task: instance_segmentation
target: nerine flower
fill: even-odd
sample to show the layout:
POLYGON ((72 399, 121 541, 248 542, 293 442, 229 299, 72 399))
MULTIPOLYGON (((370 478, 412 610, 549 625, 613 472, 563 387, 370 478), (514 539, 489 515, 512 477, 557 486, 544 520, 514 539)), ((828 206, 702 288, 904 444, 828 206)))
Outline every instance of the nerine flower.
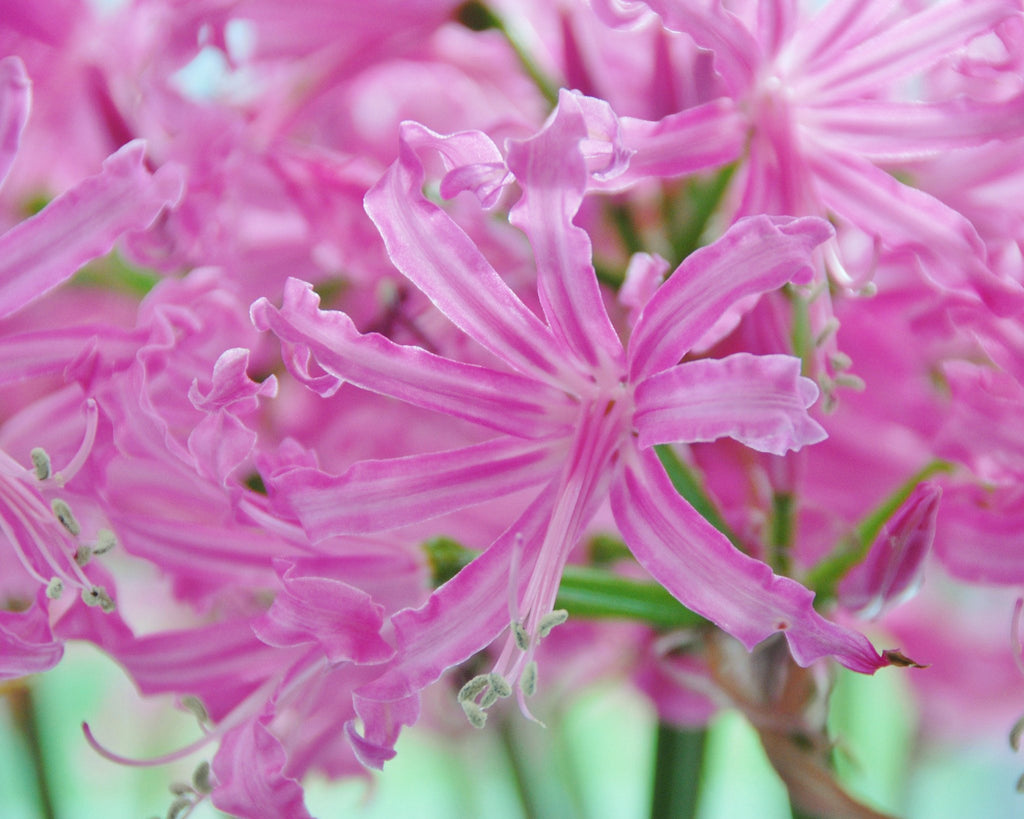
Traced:
POLYGON ((761 451, 779 454, 825 438, 824 430, 806 414, 818 393, 792 356, 736 354, 720 360, 679 361, 735 301, 811 277, 810 252, 832 234, 822 220, 760 217, 740 221, 721 240, 691 255, 649 300, 624 346, 610 323, 592 266, 590 238, 574 221, 588 184, 588 106, 595 102, 564 91, 554 115, 534 138, 509 144, 507 160, 482 132, 441 137, 409 122, 403 128, 398 159, 365 199, 395 266, 463 332, 489 354, 487 365, 457 360, 358 331, 346 314, 318 310, 319 299, 303 281, 289 280, 280 309, 261 298, 251 309, 255 324, 280 336, 291 372, 321 393, 330 394, 346 382, 492 429, 494 438, 461 449, 356 464, 338 478, 309 468, 277 476, 276 489, 286 496, 313 539, 399 527, 524 489, 538 491, 532 503, 483 554, 433 594, 423 606, 393 616, 398 652, 380 678, 358 690, 359 713, 367 724, 389 703, 403 708, 425 685, 511 629, 492 674, 460 698, 472 722, 482 724, 485 706, 520 681, 520 706, 536 684, 535 645, 563 616, 553 609, 562 569, 597 507, 609 498, 617 526, 639 563, 678 599, 751 647, 777 631, 785 634, 796 660, 805 665, 829 653, 851 669, 869 673, 886 663, 863 636, 828 621, 813 609, 811 591, 739 551, 676 493, 652 447, 667 442, 711 441, 726 435, 761 451), (440 187, 446 195, 470 188, 488 194, 506 169, 523 191, 509 218, 532 243, 543 320, 525 306, 451 218, 423 195, 424 169, 416 149, 436 148, 451 169, 440 187))

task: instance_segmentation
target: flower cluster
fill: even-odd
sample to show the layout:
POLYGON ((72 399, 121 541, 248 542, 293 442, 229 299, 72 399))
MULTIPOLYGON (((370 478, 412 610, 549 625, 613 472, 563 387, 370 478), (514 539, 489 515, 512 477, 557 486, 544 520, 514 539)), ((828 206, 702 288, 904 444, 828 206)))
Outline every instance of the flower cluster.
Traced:
MULTIPOLYGON (((169 693, 199 717, 203 735, 153 763, 205 750, 210 758, 170 810, 181 817, 205 799, 234 816, 306 817, 301 780, 311 771, 342 778, 383 766, 424 707, 461 712, 470 726, 542 714, 545 689, 612 619, 632 624, 611 634, 633 680, 668 722, 701 724, 723 703, 744 709, 801 809, 823 815, 858 809, 830 776, 815 704, 829 659, 859 673, 923 663, 922 702, 932 703, 928 679, 956 679, 971 644, 928 637, 929 587, 909 606, 929 566, 965 584, 1024 586, 1024 442, 1016 422, 1024 406, 1024 65, 1024 12, 1018 0, 897 3, 872 0, 560 0, 556 2, 131 0, 103 9, 84 0, 0 0, 0 680, 55 667, 68 640, 90 642, 120 663, 142 694, 169 693), (897 648, 876 649, 861 629, 871 619, 897 648)), ((990 653, 994 668, 1012 667, 1019 648, 1008 637, 990 653)), ((99 725, 85 732, 99 753, 125 762, 99 725)))

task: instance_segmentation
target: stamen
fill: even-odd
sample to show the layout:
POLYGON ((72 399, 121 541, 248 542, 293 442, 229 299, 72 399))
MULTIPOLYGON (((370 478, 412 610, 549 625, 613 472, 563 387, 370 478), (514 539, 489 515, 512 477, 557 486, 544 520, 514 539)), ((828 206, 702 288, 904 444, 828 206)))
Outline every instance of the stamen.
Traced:
POLYGON ((182 795, 176 798, 169 807, 166 815, 166 819, 181 819, 184 814, 183 812, 193 807, 193 801, 190 797, 182 795))
POLYGON ((1016 721, 1009 734, 1009 740, 1011 747, 1014 751, 1019 751, 1021 746, 1021 740, 1024 735, 1024 715, 1016 721))
POLYGON ((526 697, 531 697, 536 693, 538 674, 538 669, 536 661, 530 661, 525 667, 520 678, 519 685, 522 692, 526 697))
POLYGON ((64 584, 61 578, 57 577, 52 577, 46 587, 46 596, 50 599, 56 600, 60 598, 64 589, 64 584))
POLYGON ((458 693, 457 698, 458 702, 462 702, 475 700, 490 684, 490 675, 479 675, 466 682, 458 693))
POLYGON ((104 613, 110 613, 114 611, 116 606, 113 600, 102 586, 95 585, 82 590, 82 598, 86 605, 91 606, 99 606, 104 613))
POLYGON ((492 672, 487 677, 490 689, 496 693, 497 697, 504 698, 511 696, 512 692, 511 686, 505 678, 499 674, 492 672))
POLYGON ((478 729, 484 729, 487 718, 487 714, 481 707, 471 700, 467 700, 460 703, 468 720, 472 726, 478 729))
POLYGON ((531 641, 529 634, 523 625, 520 621, 513 621, 511 624, 511 630, 516 644, 519 649, 524 652, 529 650, 531 641))
POLYGON ((82 442, 77 451, 65 468, 53 475, 55 482, 61 487, 74 477, 84 464, 90 453, 95 440, 98 426, 98 411, 96 401, 90 397, 85 403, 85 417, 86 427, 82 442))
POLYGON ((852 367, 853 362, 849 355, 838 351, 829 355, 829 361, 834 370, 838 372, 846 371, 852 367))
POLYGON ((102 555, 107 553, 117 546, 117 538, 111 530, 103 528, 97 531, 96 536, 96 542, 92 549, 92 554, 98 556, 102 555))
POLYGON ((200 726, 204 726, 210 723, 209 713, 200 699, 193 695, 186 695, 181 698, 181 706, 194 715, 200 724, 200 726))
POLYGON ((200 762, 193 773, 192 780, 192 784, 195 790, 201 794, 208 794, 212 792, 213 786, 210 778, 211 774, 210 763, 204 760, 200 762))
POLYGON ((51 507, 55 516, 68 532, 75 536, 80 534, 81 528, 66 502, 59 498, 54 498, 51 502, 51 507))
POLYGON ((90 561, 94 553, 93 549, 89 546, 85 544, 80 544, 77 549, 74 556, 75 561, 78 566, 83 567, 90 561))
POLYGON ((35 474, 38 480, 42 481, 48 479, 52 473, 51 461, 46 451, 40 447, 36 447, 31 450, 30 455, 33 465, 35 474))
POLYGON ((538 628, 538 637, 542 639, 548 636, 553 628, 566 622, 569 616, 567 610, 561 609, 551 611, 541 619, 538 628))

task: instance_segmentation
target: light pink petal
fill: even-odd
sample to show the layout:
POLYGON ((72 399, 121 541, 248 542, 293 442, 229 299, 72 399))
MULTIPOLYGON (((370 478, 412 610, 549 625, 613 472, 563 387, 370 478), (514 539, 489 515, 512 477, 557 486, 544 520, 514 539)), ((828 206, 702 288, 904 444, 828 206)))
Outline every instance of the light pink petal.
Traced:
POLYGON ((1024 530, 1024 501, 1019 486, 992 489, 974 486, 957 486, 945 488, 934 543, 935 554, 945 569, 955 577, 966 582, 1005 585, 1019 585, 1024 583, 1024 551, 1021 547, 1021 534, 1024 530))
POLYGON ((393 397, 410 404, 456 416, 518 437, 544 437, 562 432, 565 422, 558 417, 560 409, 568 406, 569 400, 564 392, 518 375, 452 361, 418 348, 398 345, 377 334, 360 334, 346 314, 318 310, 319 299, 308 284, 291 278, 285 285, 283 307, 275 308, 265 299, 258 300, 251 309, 253 320, 259 330, 272 330, 282 341, 299 347, 306 357, 311 354, 334 382, 348 381, 364 389, 393 397))
POLYGON ((825 430, 807 414, 807 409, 819 395, 814 381, 800 376, 801 360, 785 355, 754 355, 739 353, 723 359, 708 359, 686 362, 648 378, 638 385, 635 392, 636 408, 634 420, 641 448, 669 442, 708 442, 723 437, 730 437, 756 450, 781 455, 827 438, 825 430))
POLYGON ((991 140, 1011 139, 1024 133, 1024 100, 1018 99, 997 103, 981 103, 962 98, 942 103, 891 102, 876 100, 856 101, 819 108, 808 107, 801 112, 801 123, 815 129, 822 141, 843 151, 848 151, 873 160, 916 158, 950 150, 981 145, 991 140))
POLYGON ((11 56, 0 60, 0 187, 4 181, 17 153, 22 130, 27 120, 31 103, 31 83, 19 58, 11 56))
POLYGON ((749 88, 764 57, 758 42, 735 15, 723 7, 723 3, 704 0, 647 0, 647 4, 661 16, 666 28, 688 34, 700 48, 714 51, 716 69, 722 76, 734 96, 738 96, 749 88))
POLYGON ((376 701, 355 695, 353 699, 356 712, 363 724, 363 732, 361 736, 354 721, 347 721, 344 730, 355 755, 364 766, 380 770, 386 762, 396 755, 394 747, 402 727, 415 724, 420 712, 420 696, 418 693, 395 701, 376 701))
POLYGON ((461 192, 468 191, 474 194, 485 208, 493 207, 511 179, 501 152, 487 135, 479 131, 467 131, 446 135, 439 134, 416 122, 407 121, 401 124, 400 137, 403 142, 417 152, 427 149, 435 151, 440 157, 448 173, 441 179, 440 192, 444 198, 451 199, 461 192))
POLYGON ((16 678, 48 670, 56 665, 62 657, 64 649, 63 640, 55 639, 50 627, 47 600, 41 592, 38 598, 29 609, 20 612, 0 611, 0 680, 16 678))
POLYGON ((646 450, 627 455, 620 478, 613 485, 611 496, 614 516, 630 550, 649 573, 686 606, 705 617, 750 648, 775 633, 784 632, 796 661, 804 667, 820 657, 831 655, 851 670, 869 673, 886 664, 864 636, 826 620, 813 608, 813 594, 791 578, 775 575, 768 566, 740 552, 677 494, 652 450, 646 450))
POLYGON ((807 283, 813 274, 811 250, 832 235, 831 229, 822 219, 757 216, 738 221, 717 241, 691 254, 656 293, 643 311, 629 342, 630 377, 634 383, 674 365, 714 324, 728 307, 745 296, 774 290, 788 282, 807 283))
POLYGON ((243 409, 256 410, 259 398, 273 398, 277 392, 277 381, 275 376, 271 375, 261 382, 253 381, 248 374, 250 351, 243 348, 232 348, 221 354, 215 362, 211 387, 204 393, 197 379, 192 382, 188 395, 190 401, 197 409, 211 411, 242 404, 241 407, 234 406, 235 412, 243 409))
POLYGON ((277 596, 268 612, 253 623, 253 631, 263 642, 276 647, 289 647, 314 643, 319 645, 328 661, 333 664, 345 661, 360 663, 377 663, 392 657, 395 650, 379 635, 384 622, 383 607, 375 603, 367 593, 331 577, 300 574, 295 565, 282 562, 286 567, 282 575, 283 590, 277 596))
POLYGON ((504 437, 461 449, 390 459, 357 462, 342 475, 335 477, 314 469, 293 470, 274 480, 274 489, 295 513, 312 540, 318 541, 334 535, 382 531, 429 519, 506 495, 548 481, 559 470, 567 448, 555 442, 504 437))
POLYGON ((633 151, 627 172, 595 187, 607 190, 620 190, 640 180, 652 177, 673 177, 724 165, 735 160, 741 155, 749 128, 746 115, 739 111, 734 101, 722 98, 669 115, 656 122, 626 117, 620 119, 622 144, 633 151))
POLYGON ((925 563, 930 554, 935 535, 942 490, 934 481, 919 484, 878 536, 866 559, 843 578, 838 587, 839 598, 842 605, 857 612, 860 617, 874 618, 885 610, 905 601, 917 591, 922 579, 925 563))
POLYGON ((250 720, 225 734, 211 766, 216 782, 211 802, 221 811, 243 819, 261 819, 268 816, 285 817, 292 819, 312 819, 305 806, 302 785, 284 773, 288 760, 287 753, 279 741, 263 724, 264 718, 250 720))
POLYGON ((73 371, 76 377, 86 380, 86 372, 95 375, 124 367, 132 362, 140 344, 140 336, 112 326, 87 325, 77 327, 55 328, 0 338, 0 383, 8 383, 39 376, 73 371))
POLYGON ((882 86, 932 64, 978 35, 991 31, 998 22, 1020 12, 1020 4, 1015 0, 951 0, 932 5, 860 43, 857 47, 839 53, 837 58, 807 74, 800 86, 799 94, 828 97, 870 95, 882 86))
POLYGON ((896 251, 910 251, 920 258, 925 273, 940 286, 956 292, 977 294, 998 316, 1012 315, 1024 309, 1024 289, 1016 282, 1000 278, 990 270, 985 261, 986 251, 975 229, 966 218, 923 191, 905 185, 872 164, 855 156, 817 152, 809 158, 821 188, 822 198, 831 210, 881 242, 884 248, 896 251))
POLYGON ((509 574, 517 541, 526 544, 539 544, 550 517, 554 500, 550 491, 545 490, 504 534, 471 563, 433 593, 425 604, 418 609, 401 611, 391 619, 395 626, 398 652, 379 679, 360 689, 357 693, 364 698, 377 701, 399 700, 417 693, 440 676, 447 669, 465 660, 489 644, 510 625, 511 617, 508 607, 510 585, 516 585, 515 594, 521 595, 537 560, 539 549, 524 549, 520 557, 518 578, 509 574))
POLYGON ((789 76, 800 74, 812 76, 819 66, 826 66, 836 61, 836 55, 851 48, 893 23, 895 9, 892 0, 832 0, 822 5, 813 17, 805 22, 785 46, 779 58, 780 64, 786 68, 789 76))
POLYGON ((411 144, 401 140, 398 159, 365 197, 365 209, 380 231, 392 262, 411 281, 459 328, 514 369, 554 383, 562 365, 554 351, 554 340, 549 330, 519 299, 500 277, 466 233, 440 208, 423 196, 424 169, 411 144))
POLYGON ((106 159, 101 173, 87 179, 54 200, 38 214, 17 225, 0 237, 0 317, 11 314, 63 282, 88 261, 109 252, 119 237, 128 232, 143 229, 150 225, 164 207, 176 203, 182 193, 182 180, 176 168, 168 166, 152 174, 144 166, 144 143, 134 140, 106 159))
POLYGON ((578 95, 562 91, 556 111, 543 130, 529 140, 509 143, 507 163, 524 192, 510 214, 510 221, 525 232, 532 244, 537 271, 538 292, 545 315, 561 349, 568 348, 585 371, 610 366, 620 369, 623 356, 621 344, 606 312, 591 260, 592 250, 588 234, 573 223, 587 187, 588 171, 580 143, 589 135, 578 95))

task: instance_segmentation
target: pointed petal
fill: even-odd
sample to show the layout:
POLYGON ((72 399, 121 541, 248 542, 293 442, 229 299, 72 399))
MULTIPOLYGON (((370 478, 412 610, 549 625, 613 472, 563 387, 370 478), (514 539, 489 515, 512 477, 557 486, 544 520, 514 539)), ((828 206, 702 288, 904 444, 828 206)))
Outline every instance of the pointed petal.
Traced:
POLYGON ((749 649, 774 633, 784 632, 795 660, 804 667, 822 656, 831 655, 851 670, 869 673, 886 664, 864 636, 828 621, 813 609, 813 594, 791 578, 775 575, 768 566, 741 553, 676 493, 653 451, 645 450, 626 457, 621 476, 612 487, 612 511, 627 544, 642 566, 681 602, 742 642, 749 649))
MULTIPOLYGON (((365 209, 378 228, 393 263, 418 288, 461 330, 514 369, 553 382, 560 366, 552 356, 554 341, 547 327, 527 308, 504 282, 465 232, 440 208, 423 196, 424 169, 411 144, 403 138, 400 142, 398 159, 365 197, 365 209)), ((414 130, 409 134, 423 143, 422 133, 414 130)))
POLYGON ((636 408, 634 419, 641 448, 669 442, 705 442, 728 436, 758 451, 781 455, 827 438, 824 429, 806 413, 819 394, 813 381, 800 376, 801 360, 785 355, 754 355, 739 353, 723 359, 705 359, 684 363, 650 377, 639 384, 635 392, 636 408))
POLYGON ((537 268, 538 291, 546 318, 561 347, 570 349, 585 371, 609 365, 621 371, 622 346, 606 312, 591 260, 592 250, 588 234, 573 223, 587 186, 588 172, 581 145, 589 134, 578 95, 562 91, 556 111, 543 130, 531 139, 509 144, 507 162, 524 192, 510 213, 510 221, 529 236, 537 268))
POLYGON ((12 56, 0 60, 0 187, 4 181, 17 153, 22 130, 27 120, 31 102, 31 84, 20 59, 12 56))
POLYGON ((393 397, 410 404, 461 418, 520 437, 543 437, 559 433, 565 425, 557 416, 570 402, 564 392, 522 376, 449 360, 415 347, 397 345, 379 334, 361 334, 344 313, 318 310, 319 299, 308 284, 292 278, 286 283, 282 308, 276 308, 263 298, 251 306, 252 319, 259 330, 271 330, 285 343, 298 346, 300 354, 312 354, 337 385, 346 380, 368 390, 393 397))
POLYGON ((312 540, 319 541, 334 535, 383 531, 426 520, 512 493, 521 489, 549 481, 558 470, 565 456, 565 447, 552 442, 503 437, 460 449, 392 459, 358 462, 342 475, 335 477, 314 469, 299 469, 285 474, 274 481, 274 487, 295 513, 312 540))
POLYGON ((128 232, 147 228, 165 206, 174 204, 181 195, 182 182, 176 168, 168 166, 151 175, 143 163, 144 143, 134 140, 106 159, 101 173, 85 180, 55 199, 38 214, 20 223, 0 237, 0 317, 11 314, 63 282, 88 261, 109 252, 119 237, 128 232))
POLYGON ((812 275, 811 250, 832 235, 831 228, 821 219, 759 216, 741 220, 731 227, 718 241, 691 254, 656 293, 643 311, 629 342, 630 377, 633 383, 678 363, 682 357, 732 304, 746 296, 773 290, 790 281, 806 283, 812 275))

